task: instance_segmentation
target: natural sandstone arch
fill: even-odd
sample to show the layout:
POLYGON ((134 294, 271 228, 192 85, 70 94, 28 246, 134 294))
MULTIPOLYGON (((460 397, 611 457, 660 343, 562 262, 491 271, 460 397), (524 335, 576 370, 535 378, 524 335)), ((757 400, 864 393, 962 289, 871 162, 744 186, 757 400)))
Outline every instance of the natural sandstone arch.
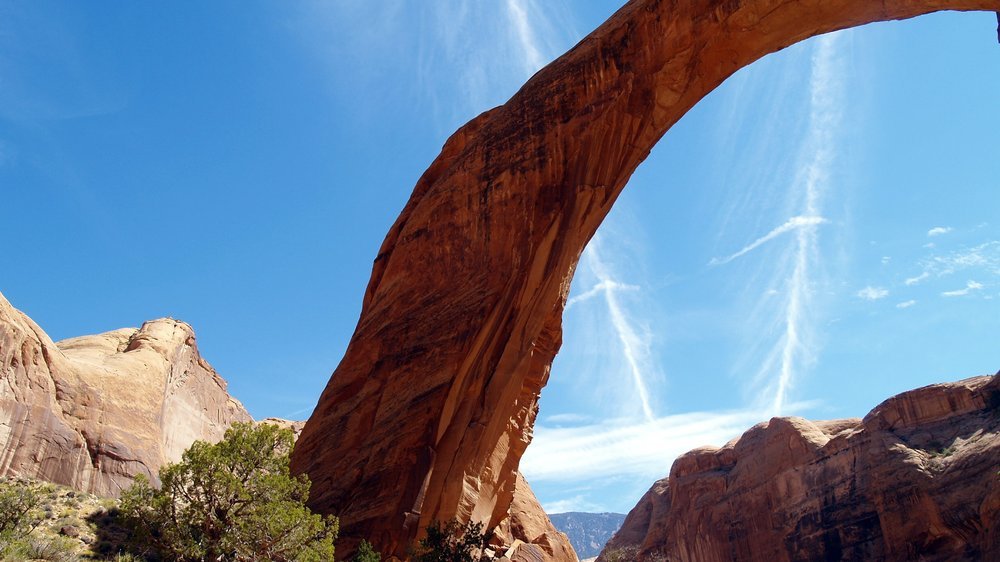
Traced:
POLYGON ((376 257, 359 322, 347 350, 303 432, 293 458, 293 469, 312 477, 312 507, 340 515, 348 551, 353 539, 368 538, 382 551, 406 557, 406 548, 431 520, 455 517, 497 523, 507 515, 519 461, 530 439, 538 398, 561 340, 562 311, 577 260, 628 179, 662 135, 704 96, 737 70, 763 56, 811 36, 875 21, 907 18, 943 9, 1000 11, 1000 0, 632 0, 576 47, 534 75, 506 104, 481 114, 454 134, 419 182, 376 257))

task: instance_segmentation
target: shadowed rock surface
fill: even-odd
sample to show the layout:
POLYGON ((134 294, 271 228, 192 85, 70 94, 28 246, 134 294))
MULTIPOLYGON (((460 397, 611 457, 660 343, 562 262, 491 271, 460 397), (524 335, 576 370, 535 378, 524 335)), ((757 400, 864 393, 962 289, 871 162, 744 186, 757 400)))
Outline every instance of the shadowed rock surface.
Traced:
POLYGON ((561 341, 561 318, 574 269, 582 252, 630 176, 662 135, 701 99, 734 72, 765 55, 814 35, 876 21, 906 18, 942 9, 1000 11, 1000 0, 633 0, 566 54, 539 71, 506 104, 481 114, 456 132, 418 182, 411 197, 386 238, 375 261, 356 331, 293 452, 293 471, 307 473, 313 482, 312 508, 339 515, 344 545, 366 537, 381 551, 402 557, 432 520, 478 520, 495 527, 506 517, 513 497, 519 461, 532 436, 539 395, 561 341))
POLYGON ((160 465, 179 460, 183 451, 196 440, 218 441, 234 421, 253 421, 242 405, 226 392, 226 383, 199 354, 192 328, 183 322, 167 318, 145 322, 140 329, 128 328, 54 343, 41 328, 0 295, 0 476, 22 476, 56 483, 103 496, 117 496, 137 474, 145 474, 155 482, 160 465))
POLYGON ((813 422, 800 418, 775 418, 756 426, 722 448, 702 447, 677 458, 666 478, 655 483, 626 518, 625 523, 601 554, 600 561, 611 560, 613 552, 628 553, 627 559, 712 562, 735 560, 770 562, 801 560, 929 561, 1000 560, 1000 375, 925 387, 894 396, 860 419, 813 422))

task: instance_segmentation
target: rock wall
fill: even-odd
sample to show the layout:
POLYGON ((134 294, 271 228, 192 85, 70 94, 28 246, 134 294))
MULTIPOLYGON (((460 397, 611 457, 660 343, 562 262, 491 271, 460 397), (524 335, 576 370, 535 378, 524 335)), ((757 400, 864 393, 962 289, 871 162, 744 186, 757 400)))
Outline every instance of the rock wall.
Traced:
POLYGON ((218 441, 234 421, 253 421, 241 404, 227 394, 226 383, 199 354, 191 326, 169 318, 147 322, 138 329, 122 329, 98 335, 79 337, 55 343, 35 323, 0 295, 0 476, 24 476, 50 481, 103 496, 117 496, 140 472, 155 480, 160 465, 179 460, 183 451, 195 440, 218 441))
POLYGON ((756 426, 722 448, 700 448, 675 460, 668 477, 655 483, 626 518, 622 528, 608 544, 598 561, 624 560, 713 562, 735 560, 770 562, 805 560, 925 561, 1000 560, 1000 375, 926 387, 898 395, 882 403, 863 419, 811 422, 801 418, 775 418, 756 426))
POLYGON ((1000 11, 998 0, 632 0, 570 51, 537 73, 504 105, 481 114, 456 132, 421 178, 377 255, 358 324, 344 357, 327 386, 293 453, 293 471, 307 473, 313 481, 313 508, 340 516, 342 536, 369 539, 381 550, 405 559, 408 548, 431 520, 479 520, 493 527, 505 518, 514 493, 518 463, 530 439, 540 392, 561 342, 561 317, 573 272, 580 255, 634 170, 662 135, 693 106, 732 73, 763 56, 814 35, 875 21, 906 18, 942 9, 1000 11))

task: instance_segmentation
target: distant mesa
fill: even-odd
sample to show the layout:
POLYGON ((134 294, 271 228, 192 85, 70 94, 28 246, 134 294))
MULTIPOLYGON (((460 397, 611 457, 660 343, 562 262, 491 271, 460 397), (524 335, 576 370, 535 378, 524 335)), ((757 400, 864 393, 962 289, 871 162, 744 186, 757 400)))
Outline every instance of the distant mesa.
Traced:
POLYGON ((757 425, 722 448, 701 447, 676 459, 667 477, 655 483, 634 508, 598 560, 604 562, 617 560, 699 562, 739 560, 777 562, 805 560, 923 561, 1000 560, 1000 375, 979 377, 909 391, 884 401, 864 418, 816 422, 798 418, 775 418, 757 425))
POLYGON ((582 560, 598 556, 612 535, 620 528, 626 516, 625 514, 611 513, 565 512, 567 513, 549 514, 550 519, 556 528, 567 535, 578 557, 582 560))

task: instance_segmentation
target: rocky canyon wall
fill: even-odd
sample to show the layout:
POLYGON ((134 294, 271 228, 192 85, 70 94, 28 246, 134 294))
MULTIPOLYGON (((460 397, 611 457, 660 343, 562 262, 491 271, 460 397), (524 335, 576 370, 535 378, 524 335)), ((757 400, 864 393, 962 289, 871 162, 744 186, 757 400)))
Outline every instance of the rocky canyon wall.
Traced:
POLYGON ((56 343, 35 323, 0 295, 0 476, 23 476, 49 481, 104 496, 117 496, 137 474, 145 474, 155 482, 160 465, 179 460, 183 451, 197 439, 215 442, 234 421, 253 421, 242 405, 227 394, 226 383, 199 354, 193 330, 186 323, 168 318, 145 322, 140 329, 128 328, 97 335, 74 338, 56 343))
POLYGON ((722 448, 701 448, 677 458, 667 478, 656 482, 627 517, 621 529, 607 545, 598 562, 615 560, 712 562, 735 560, 770 562, 805 560, 925 561, 1000 560, 1000 375, 926 387, 898 395, 879 405, 863 419, 812 422, 801 418, 778 418, 759 424, 722 448))
POLYGON ((633 0, 567 53, 538 72, 506 104, 479 115, 453 135, 420 180, 377 255, 356 330, 293 454, 293 470, 307 473, 313 481, 313 508, 341 516, 343 537, 370 540, 383 552, 406 558, 408 548, 430 521, 455 517, 497 525, 506 517, 513 497, 519 460, 530 440, 539 395, 561 341, 561 317, 573 272, 581 253, 634 170, 662 135, 703 97, 734 72, 765 55, 814 35, 870 22, 911 17, 941 9, 1000 11, 1000 0, 633 0))

